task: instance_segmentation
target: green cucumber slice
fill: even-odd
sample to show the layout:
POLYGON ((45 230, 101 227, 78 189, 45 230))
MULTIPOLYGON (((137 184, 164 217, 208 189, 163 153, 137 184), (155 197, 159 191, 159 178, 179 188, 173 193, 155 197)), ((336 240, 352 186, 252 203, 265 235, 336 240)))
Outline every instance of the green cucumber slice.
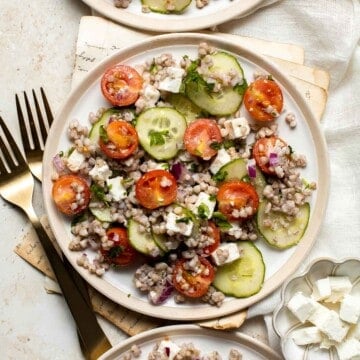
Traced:
POLYGON ((183 144, 183 138, 186 127, 186 121, 183 115, 175 109, 167 107, 159 107, 157 108, 151 108, 146 110, 142 113, 139 116, 136 123, 136 128, 141 145, 152 157, 158 160, 166 160, 174 158, 183 144))
POLYGON ((144 6, 148 7, 151 11, 161 13, 178 13, 184 11, 187 6, 191 3, 191 0, 174 0, 173 3, 173 7, 170 11, 168 7, 169 3, 169 0, 142 0, 141 2, 144 6))
POLYGON ((143 232, 140 229, 141 224, 133 219, 128 220, 128 235, 130 244, 139 252, 143 254, 151 257, 155 257, 162 256, 164 253, 155 242, 153 237, 151 233, 143 232))
POLYGON ((217 52, 209 56, 211 56, 213 64, 209 69, 210 73, 216 74, 221 73, 228 73, 231 71, 236 71, 240 77, 244 79, 243 84, 232 87, 224 87, 221 92, 212 92, 209 88, 209 86, 196 70, 189 71, 184 80, 185 88, 185 92, 189 99, 202 109, 213 115, 223 116, 235 113, 239 108, 242 102, 244 92, 247 86, 243 70, 237 59, 233 56, 224 52, 217 52))
POLYGON ((285 249, 296 245, 301 239, 304 234, 307 227, 310 215, 310 204, 306 203, 300 207, 298 214, 295 217, 292 222, 289 223, 286 215, 278 212, 272 211, 266 214, 265 211, 267 205, 267 201, 265 200, 259 204, 257 215, 257 228, 264 239, 271 245, 280 249, 285 249), (273 225, 270 227, 264 225, 264 221, 270 220, 273 225), (284 222, 288 224, 288 226, 284 226, 284 222))
POLYGON ((242 298, 251 296, 257 293, 261 290, 264 281, 265 273, 265 266, 261 252, 252 242, 246 241, 239 241, 237 244, 242 257, 230 263, 218 267, 216 273, 213 283, 214 287, 215 287, 226 295, 242 298))
POLYGON ((203 111, 188 98, 184 95, 180 93, 171 93, 166 97, 166 101, 168 102, 178 111, 185 117, 187 124, 191 123, 193 121, 197 118, 201 117, 203 111))
POLYGON ((96 123, 94 123, 91 129, 89 134, 89 138, 95 143, 97 143, 99 139, 100 135, 100 127, 106 125, 109 121, 112 115, 118 115, 122 112, 119 109, 115 108, 110 108, 108 109, 107 109, 96 123))
POLYGON ((108 207, 101 208, 97 207, 93 207, 89 206, 89 209, 92 214, 100 221, 105 222, 112 222, 113 220, 110 208, 108 207))

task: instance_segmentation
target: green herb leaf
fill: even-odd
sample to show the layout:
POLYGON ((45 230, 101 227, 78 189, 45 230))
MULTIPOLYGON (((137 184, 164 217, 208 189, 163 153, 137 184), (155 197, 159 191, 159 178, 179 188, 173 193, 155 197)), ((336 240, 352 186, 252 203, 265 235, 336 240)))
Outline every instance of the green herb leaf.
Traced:
POLYGON ((90 188, 91 193, 99 200, 104 202, 104 203, 108 205, 108 203, 106 199, 106 196, 105 189, 97 184, 92 184, 90 188))
POLYGON ((211 148, 215 150, 218 150, 222 148, 222 143, 218 142, 212 142, 210 145, 211 148))
POLYGON ((217 182, 221 182, 224 181, 228 173, 227 171, 223 171, 219 170, 215 175, 213 175, 212 179, 217 182))
POLYGON ((107 257, 111 259, 117 258, 124 250, 123 246, 119 245, 115 246, 112 246, 114 247, 110 248, 107 254, 107 257))
POLYGON ((227 219, 225 215, 220 212, 214 212, 212 218, 216 224, 220 229, 221 230, 228 230, 232 228, 232 226, 227 219))
POLYGON ((209 214, 210 214, 210 210, 208 206, 206 204, 202 203, 201 203, 198 208, 198 214, 199 218, 203 219, 207 219, 209 214))
POLYGON ((177 218, 176 223, 183 223, 187 224, 191 221, 192 221, 191 217, 183 217, 178 219, 177 218))
POLYGON ((169 139, 170 137, 169 131, 167 130, 160 131, 150 130, 149 133, 150 142, 150 146, 159 145, 164 145, 166 141, 166 139, 169 139))

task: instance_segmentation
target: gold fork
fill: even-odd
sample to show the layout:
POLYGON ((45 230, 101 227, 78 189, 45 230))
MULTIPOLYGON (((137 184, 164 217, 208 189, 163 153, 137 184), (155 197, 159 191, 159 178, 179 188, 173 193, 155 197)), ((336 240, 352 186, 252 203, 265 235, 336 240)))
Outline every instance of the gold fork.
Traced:
POLYGON ((34 181, 28 166, 2 118, 0 116, 0 149, 1 153, 0 158, 0 194, 2 198, 8 202, 17 206, 23 210, 28 217, 35 229, 55 275, 67 303, 78 328, 78 331, 84 344, 86 344, 86 359, 95 360, 102 354, 112 347, 102 330, 97 321, 95 314, 90 308, 65 267, 60 257, 47 234, 43 228, 32 206, 32 199, 34 187, 34 181))

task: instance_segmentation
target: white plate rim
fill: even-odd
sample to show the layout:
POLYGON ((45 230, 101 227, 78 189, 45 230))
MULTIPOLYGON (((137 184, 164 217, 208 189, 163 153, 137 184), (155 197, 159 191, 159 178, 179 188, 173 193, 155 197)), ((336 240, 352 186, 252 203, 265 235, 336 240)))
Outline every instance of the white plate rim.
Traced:
POLYGON ((45 164, 51 164, 53 155, 51 138, 55 139, 57 132, 62 128, 61 120, 68 117, 70 109, 76 102, 78 98, 103 72, 109 66, 153 47, 160 47, 174 45, 193 45, 205 41, 219 48, 225 49, 231 52, 237 53, 255 63, 270 73, 282 83, 290 94, 296 101, 308 122, 312 134, 316 139, 316 148, 317 158, 322 160, 318 162, 319 178, 317 182, 317 201, 313 209, 307 230, 301 242, 296 246, 296 250, 288 260, 285 269, 280 269, 264 283, 262 290, 258 293, 248 298, 236 299, 223 303, 219 308, 211 306, 194 311, 190 308, 177 307, 175 313, 173 307, 159 306, 154 306, 132 297, 130 302, 128 295, 94 275, 90 275, 87 270, 78 266, 69 249, 60 242, 60 246, 65 255, 76 269, 95 289, 115 302, 132 310, 151 316, 168 319, 187 321, 204 320, 226 315, 245 309, 263 299, 279 287, 287 278, 293 274, 300 265, 302 260, 312 247, 323 220, 327 204, 329 187, 329 165, 325 139, 319 124, 301 95, 280 68, 258 55, 231 40, 225 40, 217 36, 193 33, 173 34, 160 35, 142 41, 123 49, 102 61, 90 71, 78 85, 74 88, 58 113, 50 130, 43 157, 43 194, 45 207, 51 227, 56 238, 61 238, 65 235, 56 224, 56 218, 58 214, 51 199, 51 167, 45 164))
POLYGON ((185 15, 163 15, 163 20, 156 17, 151 17, 151 14, 142 13, 138 14, 133 13, 125 9, 116 8, 114 5, 103 0, 81 0, 86 4, 100 14, 116 22, 139 29, 154 32, 173 32, 192 31, 209 28, 220 24, 239 16, 243 16, 257 8, 264 0, 246 0, 238 1, 234 3, 230 3, 230 0, 221 0, 224 1, 229 1, 229 7, 221 10, 210 15, 202 13, 200 9, 198 16, 188 17, 185 15))
MULTIPOLYGON (((141 344, 142 342, 153 341, 155 342, 164 337, 170 337, 186 333, 189 335, 189 341, 191 341, 191 335, 200 335, 204 337, 214 338, 223 338, 229 341, 232 341, 249 348, 255 352, 255 355, 259 355, 266 356, 267 359, 272 360, 280 360, 283 358, 267 345, 243 333, 237 332, 231 332, 220 330, 207 329, 194 324, 185 324, 183 325, 174 325, 166 326, 146 331, 136 335, 118 344, 101 356, 98 360, 115 360, 123 353, 130 349, 133 344, 141 344)), ((217 349, 208 349, 212 351, 217 349)))

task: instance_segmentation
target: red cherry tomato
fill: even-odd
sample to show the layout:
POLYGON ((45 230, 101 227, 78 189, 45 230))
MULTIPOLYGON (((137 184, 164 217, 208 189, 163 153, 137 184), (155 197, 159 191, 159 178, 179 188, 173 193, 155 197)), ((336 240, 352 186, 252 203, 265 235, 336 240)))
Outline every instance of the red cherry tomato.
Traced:
POLYGON ((281 139, 277 137, 273 136, 274 137, 262 138, 258 139, 255 143, 252 150, 254 158, 258 167, 265 173, 271 175, 275 174, 274 168, 269 161, 270 153, 274 153, 276 157, 277 152, 280 148, 287 147, 287 144, 281 139))
POLYGON ((106 130, 108 141, 106 142, 100 137, 99 141, 99 145, 101 149, 108 157, 116 159, 124 159, 130 156, 137 150, 138 146, 138 136, 135 128, 129 123, 125 121, 119 120, 121 121, 112 121, 107 125, 106 130))
POLYGON ((217 198, 219 211, 225 215, 229 220, 244 220, 249 218, 253 216, 256 212, 258 208, 259 202, 259 198, 254 186, 249 183, 241 181, 235 180, 222 183, 218 191, 217 198), (251 208, 251 213, 247 212, 246 208, 251 208))
POLYGON ((90 200, 90 189, 88 184, 84 178, 74 175, 63 175, 56 180, 53 185, 52 192, 52 197, 58 209, 63 213, 67 215, 75 215, 80 213, 87 208, 90 200))
POLYGON ((131 264, 136 257, 137 253, 135 249, 131 246, 128 239, 128 235, 126 229, 118 227, 114 227, 107 230, 106 234, 109 240, 113 241, 113 246, 109 249, 105 249, 101 246, 101 252, 105 259, 108 263, 120 266, 125 266, 131 264))
POLYGON ((281 89, 275 81, 264 78, 259 78, 252 83, 251 83, 245 92, 244 97, 244 104, 247 110, 254 119, 260 121, 270 121, 274 120, 282 110, 283 106, 283 97, 281 89))
POLYGON ((168 205, 172 203, 176 200, 177 194, 177 187, 176 180, 172 174, 167 171, 163 170, 152 170, 144 174, 137 182, 135 186, 135 191, 136 197, 140 204, 146 208, 151 209, 155 209, 159 207, 168 205))
POLYGON ((116 106, 126 106, 135 103, 138 97, 143 84, 143 80, 140 74, 133 68, 129 66, 121 64, 117 64, 106 70, 101 79, 101 89, 104 96, 110 103, 116 106))
POLYGON ((193 260, 179 259, 175 264, 172 280, 174 286, 176 290, 187 297, 196 298, 200 297, 206 294, 215 276, 215 272, 213 267, 210 262, 203 257, 199 256, 198 258, 199 262, 197 266, 199 267, 195 272, 189 268, 189 262, 193 260))
POLYGON ((203 248, 202 251, 203 255, 206 256, 210 255, 213 252, 219 247, 221 237, 219 228, 216 226, 214 222, 210 221, 209 220, 208 225, 211 229, 211 231, 209 231, 207 235, 213 239, 213 243, 203 248))
POLYGON ((189 125, 186 129, 184 136, 184 143, 186 150, 191 154, 203 158, 204 160, 208 160, 212 157, 217 154, 217 150, 210 146, 214 143, 220 143, 222 139, 221 133, 219 128, 215 121, 210 119, 198 119, 189 124, 189 125))

